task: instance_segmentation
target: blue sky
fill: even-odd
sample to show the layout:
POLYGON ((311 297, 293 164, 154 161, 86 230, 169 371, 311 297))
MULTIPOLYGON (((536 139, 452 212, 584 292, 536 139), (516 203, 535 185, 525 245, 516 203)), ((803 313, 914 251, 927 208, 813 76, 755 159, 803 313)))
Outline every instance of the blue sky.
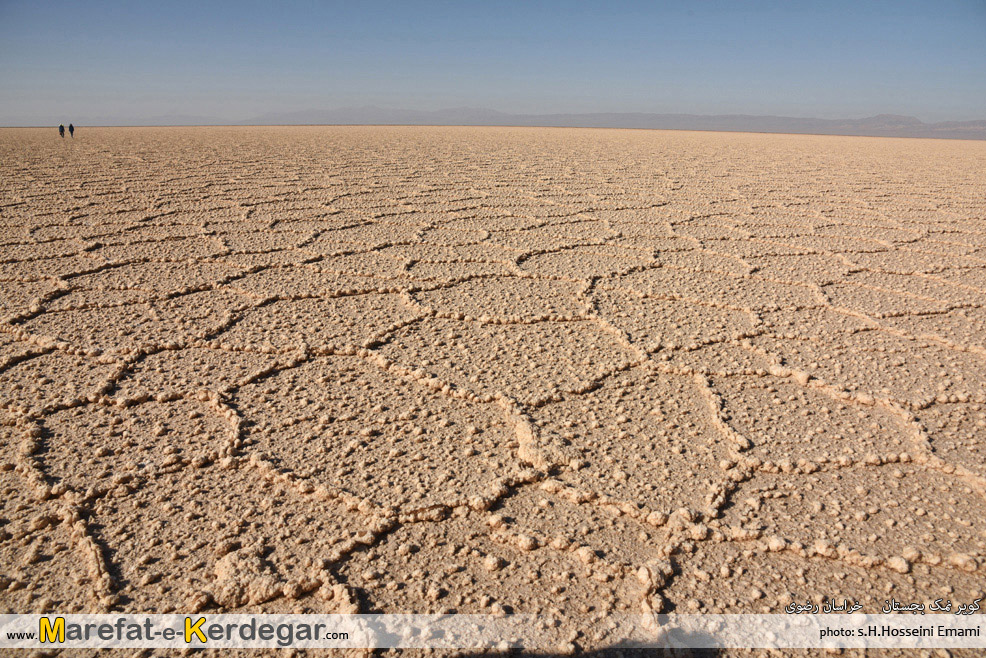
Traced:
POLYGON ((427 110, 461 106, 490 108, 508 112, 675 112, 705 114, 737 113, 844 118, 886 113, 909 114, 930 121, 986 118, 986 0, 765 2, 489 2, 241 2, 27 2, 0 0, 0 125, 44 125, 84 117, 113 117, 133 120, 171 114, 210 116, 233 121, 273 112, 364 105, 427 110))

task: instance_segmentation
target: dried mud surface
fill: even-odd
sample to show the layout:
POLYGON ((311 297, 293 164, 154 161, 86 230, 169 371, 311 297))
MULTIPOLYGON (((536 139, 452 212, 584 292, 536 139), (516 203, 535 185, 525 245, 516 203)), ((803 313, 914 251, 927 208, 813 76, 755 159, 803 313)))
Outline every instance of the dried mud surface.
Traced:
POLYGON ((974 142, 600 130, 361 128, 90 129, 64 142, 40 130, 0 130, 0 609, 13 612, 524 612, 556 618, 560 650, 605 647, 605 616, 620 611, 777 612, 793 600, 851 598, 877 613, 886 599, 972 601, 986 589, 986 145, 974 142))

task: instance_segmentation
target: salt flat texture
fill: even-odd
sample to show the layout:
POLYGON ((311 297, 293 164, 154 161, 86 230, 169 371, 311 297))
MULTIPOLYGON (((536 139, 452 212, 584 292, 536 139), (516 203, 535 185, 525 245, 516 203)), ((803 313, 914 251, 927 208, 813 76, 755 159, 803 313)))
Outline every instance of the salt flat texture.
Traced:
POLYGON ((986 142, 565 129, 294 127, 282 128, 81 129, 73 142, 42 130, 0 130, 0 432, 0 607, 5 611, 525 612, 557 617, 562 648, 605 646, 605 629, 591 624, 612 611, 771 612, 812 597, 850 598, 876 613, 887 599, 972 601, 986 586, 986 142))

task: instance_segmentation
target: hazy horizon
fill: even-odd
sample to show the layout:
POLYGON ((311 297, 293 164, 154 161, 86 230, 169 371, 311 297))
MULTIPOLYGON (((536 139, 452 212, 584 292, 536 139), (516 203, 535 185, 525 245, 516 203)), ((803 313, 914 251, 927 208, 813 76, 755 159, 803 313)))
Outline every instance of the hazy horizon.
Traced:
POLYGON ((476 3, 378 3, 372 6, 281 4, 277 6, 182 2, 137 6, 113 2, 0 3, 0 125, 47 125, 107 116, 135 124, 152 118, 180 115, 236 123, 267 114, 372 106, 424 112, 464 107, 518 114, 631 113, 778 116, 843 120, 886 114, 913 116, 927 123, 986 119, 986 2, 953 0, 946 2, 836 2, 814 7, 771 2, 735 4, 714 1, 693 7, 624 3, 601 7, 557 2, 488 6, 476 3))
MULTIPOLYGON (((425 108, 417 107, 403 107, 371 104, 324 107, 302 107, 238 117, 180 113, 168 113, 141 117, 152 121, 166 119, 190 120, 196 119, 209 121, 203 124, 177 123, 173 124, 151 123, 138 123, 139 119, 132 119, 117 115, 83 116, 82 119, 96 119, 96 122, 74 121, 78 126, 87 125, 92 127, 139 126, 155 127, 208 125, 213 126, 280 125, 275 123, 265 123, 269 117, 278 117, 287 115, 330 114, 371 110, 385 113, 430 114, 438 115, 459 112, 464 116, 485 114, 498 115, 505 117, 540 117, 569 116, 578 117, 598 115, 617 116, 647 115, 652 116, 685 116, 699 118, 734 117, 747 117, 761 119, 773 118, 841 122, 861 121, 881 116, 887 116, 917 119, 928 125, 939 123, 965 123, 986 121, 986 110, 971 118, 936 121, 925 121, 918 117, 897 112, 883 112, 871 115, 854 115, 834 116, 733 113, 710 114, 679 112, 650 112, 638 111, 616 112, 571 112, 567 111, 534 113, 515 112, 492 107, 466 106, 425 108), (114 119, 124 120, 128 123, 118 124, 105 122, 114 119)), ((61 121, 39 124, 2 124, 0 127, 46 127, 67 121, 61 121)), ((328 125, 375 125, 355 119, 339 124, 323 124, 328 125)), ((290 123, 285 125, 309 125, 304 123, 290 123)), ((454 124, 419 124, 424 125, 458 125, 454 124)), ((419 125, 413 123, 405 124, 398 123, 393 125, 419 125)))

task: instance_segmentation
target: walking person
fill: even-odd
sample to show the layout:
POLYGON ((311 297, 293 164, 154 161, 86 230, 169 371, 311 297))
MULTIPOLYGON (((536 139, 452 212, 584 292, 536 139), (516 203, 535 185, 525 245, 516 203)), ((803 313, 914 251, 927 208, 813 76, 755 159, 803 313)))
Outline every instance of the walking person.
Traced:
POLYGON ((69 130, 70 135, 74 140, 74 125, 70 123, 68 130, 69 130))
POLYGON ((59 127, 59 133, 61 138, 64 138, 65 130, 64 124, 60 124, 59 127))

